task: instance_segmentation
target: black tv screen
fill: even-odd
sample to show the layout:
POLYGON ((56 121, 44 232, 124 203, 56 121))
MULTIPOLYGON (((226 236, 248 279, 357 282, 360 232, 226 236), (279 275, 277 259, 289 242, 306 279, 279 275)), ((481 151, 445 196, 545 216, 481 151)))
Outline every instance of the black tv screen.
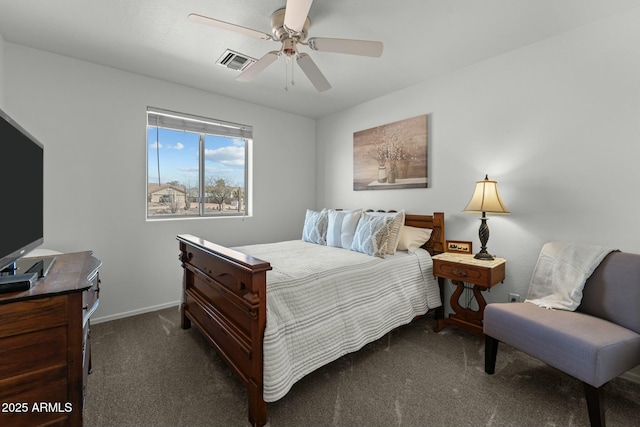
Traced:
POLYGON ((0 185, 3 190, 0 197, 0 271, 16 260, 43 243, 43 146, 4 112, 0 109, 0 185))

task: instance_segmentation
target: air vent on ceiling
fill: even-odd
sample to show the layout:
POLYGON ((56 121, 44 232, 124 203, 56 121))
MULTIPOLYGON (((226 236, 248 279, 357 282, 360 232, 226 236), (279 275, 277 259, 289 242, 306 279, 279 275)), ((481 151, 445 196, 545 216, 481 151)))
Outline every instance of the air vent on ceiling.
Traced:
POLYGON ((256 59, 240 53, 227 49, 219 58, 216 63, 225 67, 235 70, 242 71, 257 61, 256 59))

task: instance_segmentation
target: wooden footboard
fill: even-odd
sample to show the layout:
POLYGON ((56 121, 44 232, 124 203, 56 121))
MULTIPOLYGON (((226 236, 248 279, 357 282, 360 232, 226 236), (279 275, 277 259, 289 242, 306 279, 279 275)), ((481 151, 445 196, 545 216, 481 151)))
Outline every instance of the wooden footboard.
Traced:
POLYGON ((181 265, 184 269, 183 282, 183 301, 181 305, 181 327, 186 330, 194 323, 201 332, 248 388, 249 420, 253 426, 263 426, 267 420, 266 404, 262 398, 263 382, 262 368, 263 364, 262 344, 266 318, 266 272, 272 268, 269 263, 212 243, 191 235, 178 235, 181 265))
MULTIPOLYGON (((194 324, 248 388, 248 399, 249 421, 254 426, 264 426, 267 421, 267 410, 263 395, 263 340, 266 318, 266 272, 272 268, 269 263, 191 235, 178 235, 180 258, 184 270, 183 281, 183 301, 181 305, 181 325, 184 330, 194 324)), ((433 216, 419 215, 406 215, 405 225, 433 229, 431 240, 424 246, 433 255, 444 251, 444 214, 435 212, 433 216)))

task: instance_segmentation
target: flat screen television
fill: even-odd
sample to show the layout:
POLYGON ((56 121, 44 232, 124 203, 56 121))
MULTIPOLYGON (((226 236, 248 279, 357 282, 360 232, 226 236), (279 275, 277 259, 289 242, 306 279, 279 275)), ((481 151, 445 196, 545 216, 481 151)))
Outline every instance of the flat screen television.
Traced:
POLYGON ((3 189, 0 204, 0 270, 5 269, 32 250, 44 243, 43 222, 43 161, 44 149, 43 145, 0 109, 0 185, 3 189))

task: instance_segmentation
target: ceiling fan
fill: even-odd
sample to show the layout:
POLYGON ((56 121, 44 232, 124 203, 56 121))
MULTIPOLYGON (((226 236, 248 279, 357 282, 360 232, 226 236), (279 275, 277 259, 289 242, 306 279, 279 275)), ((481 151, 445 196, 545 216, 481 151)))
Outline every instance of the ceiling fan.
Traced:
POLYGON ((272 35, 256 30, 197 14, 193 13, 188 16, 191 21, 219 28, 236 32, 259 39, 280 42, 281 46, 279 50, 270 51, 252 65, 244 70, 235 80, 246 82, 250 81, 282 55, 288 59, 295 58, 297 63, 319 93, 327 90, 332 87, 315 63, 308 54, 298 52, 298 45, 304 45, 316 51, 331 52, 372 57, 380 57, 383 50, 383 43, 379 41, 315 37, 307 39, 310 22, 308 15, 313 0, 287 0, 286 7, 275 11, 271 16, 272 35))

